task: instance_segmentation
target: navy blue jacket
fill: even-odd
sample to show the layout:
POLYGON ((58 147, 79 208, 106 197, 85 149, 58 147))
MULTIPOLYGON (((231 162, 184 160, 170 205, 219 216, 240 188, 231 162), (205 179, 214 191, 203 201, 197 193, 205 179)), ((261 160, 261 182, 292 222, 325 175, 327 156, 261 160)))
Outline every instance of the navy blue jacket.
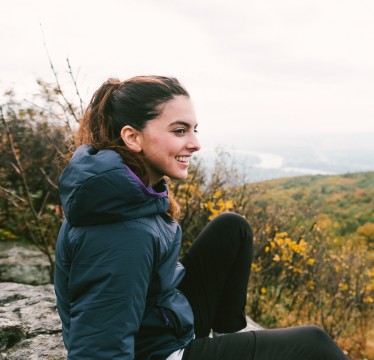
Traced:
POLYGON ((68 352, 68 359, 77 360, 122 359, 165 359, 170 353, 187 345, 194 336, 192 310, 186 298, 177 288, 183 277, 184 269, 177 261, 181 240, 181 230, 178 224, 166 215, 169 205, 166 184, 162 181, 155 190, 146 187, 126 165, 118 154, 111 150, 96 150, 86 144, 78 148, 61 175, 59 184, 60 194, 66 218, 60 230, 56 248, 55 287, 58 311, 62 321, 63 339, 68 352))

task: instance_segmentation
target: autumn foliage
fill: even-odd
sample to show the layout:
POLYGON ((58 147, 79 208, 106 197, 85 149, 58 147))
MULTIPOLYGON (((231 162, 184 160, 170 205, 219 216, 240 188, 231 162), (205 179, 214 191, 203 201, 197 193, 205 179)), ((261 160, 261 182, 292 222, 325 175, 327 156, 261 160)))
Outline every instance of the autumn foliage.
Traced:
MULTIPOLYGON (((181 225, 184 233, 181 255, 188 249, 197 235, 212 218, 225 211, 236 211, 248 220, 254 232, 254 255, 248 292, 247 313, 253 319, 268 328, 307 324, 321 325, 347 351, 352 359, 363 359, 369 355, 368 339, 374 335, 370 326, 374 321, 374 248, 374 173, 350 174, 342 176, 314 176, 276 180, 260 183, 250 183, 230 155, 221 149, 215 162, 209 168, 202 157, 196 159, 186 180, 175 183, 172 188, 182 208, 181 225)), ((53 275, 53 252, 58 230, 63 217, 56 186, 58 175, 66 161, 66 156, 74 148, 73 137, 74 124, 80 116, 80 107, 76 106, 64 96, 59 85, 40 82, 38 105, 15 101, 11 91, 2 107, 0 130, 0 241, 31 241, 51 260, 51 279, 53 275)))
POLYGON ((204 173, 202 161, 196 163, 187 180, 175 186, 175 191, 185 211, 182 220, 184 227, 184 251, 188 248, 204 224, 220 213, 226 211, 237 211, 251 223, 255 236, 254 256, 248 294, 247 311, 252 318, 266 327, 282 327, 314 323, 323 327, 355 358, 365 358, 366 343, 373 334, 369 332, 373 323, 374 287, 374 265, 371 248, 372 236, 374 189, 367 184, 374 183, 374 173, 352 174, 341 176, 316 176, 277 180, 254 184, 241 183, 239 173, 229 154, 219 155, 213 174, 204 173), (343 210, 336 202, 336 198, 347 199, 343 210))

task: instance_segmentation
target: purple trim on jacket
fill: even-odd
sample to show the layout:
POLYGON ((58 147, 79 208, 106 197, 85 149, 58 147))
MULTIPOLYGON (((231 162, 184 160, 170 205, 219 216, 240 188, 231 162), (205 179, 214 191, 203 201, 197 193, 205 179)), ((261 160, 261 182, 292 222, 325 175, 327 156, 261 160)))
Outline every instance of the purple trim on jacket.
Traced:
POLYGON ((167 196, 167 192, 166 190, 161 192, 156 192, 150 184, 147 188, 144 184, 134 172, 125 164, 124 165, 125 169, 128 171, 131 177, 139 186, 143 191, 143 192, 152 196, 163 197, 167 196))

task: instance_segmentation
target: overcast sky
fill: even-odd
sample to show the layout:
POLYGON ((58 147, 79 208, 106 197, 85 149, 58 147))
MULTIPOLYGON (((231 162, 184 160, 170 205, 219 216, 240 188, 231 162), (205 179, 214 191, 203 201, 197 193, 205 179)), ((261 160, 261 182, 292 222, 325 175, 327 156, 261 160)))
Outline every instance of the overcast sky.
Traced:
POLYGON ((109 77, 124 79, 139 74, 159 74, 176 76, 189 89, 196 108, 202 139, 233 143, 234 139, 248 134, 297 133, 331 133, 372 132, 374 141, 374 1, 370 0, 182 0, 108 0, 102 1, 86 0, 0 0, 0 36, 1 44, 0 67, 0 91, 13 86, 17 93, 27 96, 34 91, 36 78, 51 80, 52 76, 43 42, 43 35, 52 60, 60 76, 65 77, 67 56, 78 75, 78 84, 87 102, 94 90, 109 77))

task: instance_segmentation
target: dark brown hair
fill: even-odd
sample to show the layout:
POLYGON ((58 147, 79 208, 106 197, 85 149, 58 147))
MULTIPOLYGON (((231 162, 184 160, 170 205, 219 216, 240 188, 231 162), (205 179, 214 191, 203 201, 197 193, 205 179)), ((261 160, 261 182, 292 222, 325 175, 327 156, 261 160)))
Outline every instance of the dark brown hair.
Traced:
MULTIPOLYGON (((175 78, 159 76, 137 76, 127 80, 109 79, 101 85, 99 89, 95 92, 83 116, 77 135, 77 144, 89 144, 96 149, 111 149, 119 153, 125 162, 145 184, 149 186, 149 169, 142 153, 136 153, 127 148, 120 135, 121 130, 124 126, 129 125, 140 131, 144 129, 147 122, 159 116, 166 102, 179 95, 189 96, 188 92, 175 78)), ((168 193, 170 202, 169 215, 175 219, 179 217, 179 208, 170 189, 168 193)))

